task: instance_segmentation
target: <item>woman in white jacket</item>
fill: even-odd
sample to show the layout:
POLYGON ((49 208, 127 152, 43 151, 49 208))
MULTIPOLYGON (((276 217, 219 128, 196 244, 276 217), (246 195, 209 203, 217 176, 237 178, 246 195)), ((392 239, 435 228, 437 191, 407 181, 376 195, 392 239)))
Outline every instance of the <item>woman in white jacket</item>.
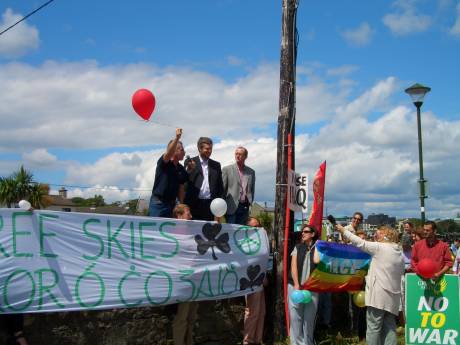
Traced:
POLYGON ((371 345, 394 345, 397 343, 396 332, 396 317, 399 312, 401 293, 401 280, 404 273, 404 261, 402 253, 398 245, 398 235, 396 231, 388 226, 382 226, 375 232, 375 242, 366 241, 355 235, 338 224, 336 227, 351 244, 370 254, 372 258, 366 280, 365 301, 367 308, 366 321, 367 319, 366 344, 371 345))

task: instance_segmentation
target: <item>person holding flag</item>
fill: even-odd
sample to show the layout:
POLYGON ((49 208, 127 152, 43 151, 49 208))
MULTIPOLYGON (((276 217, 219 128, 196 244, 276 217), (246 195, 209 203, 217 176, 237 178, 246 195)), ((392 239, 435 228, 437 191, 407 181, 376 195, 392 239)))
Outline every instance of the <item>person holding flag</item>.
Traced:
POLYGON ((341 225, 337 224, 336 229, 353 245, 371 255, 372 258, 366 280, 365 297, 367 329, 366 334, 366 344, 370 345, 389 344, 397 344, 396 331, 396 318, 399 313, 399 309, 401 298, 401 280, 404 274, 404 261, 403 256, 398 244, 399 240, 398 234, 395 230, 388 226, 382 226, 375 232, 375 242, 365 240, 354 234, 341 225))

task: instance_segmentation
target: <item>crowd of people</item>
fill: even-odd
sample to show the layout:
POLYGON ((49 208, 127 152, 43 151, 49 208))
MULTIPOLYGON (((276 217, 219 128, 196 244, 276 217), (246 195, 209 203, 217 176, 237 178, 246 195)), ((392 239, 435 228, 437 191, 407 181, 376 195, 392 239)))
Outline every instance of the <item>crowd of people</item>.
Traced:
MULTIPOLYGON (((460 243, 458 239, 454 240, 451 246, 438 238, 436 222, 428 221, 422 227, 416 228, 408 221, 404 222, 404 229, 402 234, 390 226, 381 226, 375 231, 373 240, 368 240, 365 233, 360 226, 363 221, 363 213, 355 212, 349 225, 345 226, 335 225, 338 236, 331 236, 328 240, 356 246, 371 256, 370 266, 365 281, 365 307, 360 308, 353 304, 351 296, 348 296, 348 311, 350 330, 357 331, 360 341, 370 345, 397 344, 396 329, 398 319, 401 325, 405 324, 404 305, 405 274, 411 272, 418 273, 418 263, 424 259, 429 259, 435 264, 435 273, 431 279, 438 280, 446 273, 452 272, 457 274, 460 261, 460 243), (361 317, 365 311, 365 317, 361 317)), ((290 332, 291 345, 306 344, 311 345, 315 343, 313 337, 315 325, 315 321, 330 328, 330 293, 319 293, 319 307, 315 294, 311 304, 305 305, 295 305, 291 300, 289 310, 291 319, 290 332)), ((314 252, 314 234, 310 225, 304 225, 301 234, 301 243, 297 245, 292 252, 290 292, 307 281, 311 269, 319 262, 314 252), (301 275, 298 267, 303 267, 301 275), (298 254, 302 252, 300 260, 298 254)))
MULTIPOLYGON (((361 226, 364 220, 362 212, 355 212, 348 226, 335 225, 335 235, 327 239, 358 247, 372 256, 365 282, 365 308, 354 305, 350 294, 346 294, 346 307, 349 317, 350 330, 357 332, 360 340, 371 345, 396 344, 396 333, 397 317, 404 324, 404 273, 418 272, 418 263, 425 258, 431 259, 437 266, 433 279, 438 279, 451 270, 458 273, 460 264, 459 239, 454 240, 451 246, 437 238, 436 222, 428 221, 420 228, 415 228, 411 222, 405 222, 402 234, 389 226, 381 226, 375 233, 373 239, 368 239, 361 226)), ((157 161, 154 184, 149 205, 149 216, 188 220, 223 221, 211 213, 210 205, 213 199, 222 198, 227 202, 226 223, 261 227, 260 221, 248 215, 255 193, 255 171, 245 164, 249 151, 241 145, 235 149, 235 162, 222 168, 220 163, 211 159, 213 144, 211 138, 201 137, 197 141, 198 155, 192 158, 186 157, 184 147, 181 141, 182 129, 177 128, 173 139, 168 144, 166 150, 157 161), (184 166, 180 163, 185 157, 184 166)), ((289 331, 291 345, 315 345, 315 329, 318 325, 330 327, 332 310, 331 293, 312 293, 310 303, 296 303, 289 298, 288 305, 290 325, 289 331)), ((312 225, 304 224, 298 234, 298 239, 291 253, 288 286, 288 295, 301 288, 319 262, 319 256, 315 249, 318 232, 312 225)), ((245 296, 246 305, 244 314, 243 345, 260 345, 264 336, 265 298, 263 290, 245 296)), ((193 345, 193 328, 202 302, 179 302, 172 326, 174 345, 193 345)), ((28 345, 22 331, 23 315, 4 315, 12 344, 28 345)))
MULTIPOLYGON (((371 262, 365 281, 365 308, 359 308, 352 301, 351 295, 347 294, 350 329, 357 332, 360 340, 369 344, 396 344, 396 333, 397 317, 404 324, 404 277, 407 272, 417 272, 418 261, 428 257, 436 263, 435 280, 452 269, 453 264, 452 255, 456 255, 454 270, 458 267, 459 241, 455 241, 451 248, 444 242, 438 239, 436 233, 436 223, 429 221, 424 224, 422 228, 416 228, 409 222, 405 222, 402 236, 391 226, 382 226, 375 233, 373 239, 368 239, 361 226, 365 218, 361 212, 354 212, 351 223, 346 226, 335 225, 336 235, 330 239, 353 245, 370 254, 371 262)), ((213 142, 210 138, 202 137, 197 141, 198 155, 192 158, 186 158, 183 166, 179 163, 186 156, 180 138, 183 130, 177 128, 175 138, 169 143, 165 154, 158 160, 149 212, 150 216, 171 217, 176 201, 186 204, 190 211, 185 219, 212 220, 221 221, 212 215, 210 208, 211 201, 215 198, 223 198, 227 203, 226 221, 235 224, 247 224, 253 226, 261 226, 255 218, 250 218, 248 223, 249 208, 254 199, 255 179, 255 171, 244 164, 249 154, 245 147, 237 147, 235 151, 235 163, 222 168, 219 162, 211 159, 213 142)), ((331 293, 313 293, 311 302, 306 304, 296 303, 289 299, 290 340, 292 345, 314 344, 315 327, 317 320, 322 324, 330 325, 331 309, 331 293)), ((300 237, 291 254, 288 289, 289 296, 295 290, 299 290, 319 262, 319 257, 315 251, 315 244, 318 232, 313 226, 306 224, 301 228, 300 237)), ((263 291, 246 296, 246 306, 243 345, 260 344, 262 340, 265 309, 265 301, 263 291)), ((185 327, 185 321, 179 322, 175 320, 173 328, 181 334, 181 339, 174 337, 175 344, 192 344, 190 322, 185 327)), ((191 316, 187 317, 179 312, 175 319, 194 321, 196 317, 196 308, 185 307, 191 316)))

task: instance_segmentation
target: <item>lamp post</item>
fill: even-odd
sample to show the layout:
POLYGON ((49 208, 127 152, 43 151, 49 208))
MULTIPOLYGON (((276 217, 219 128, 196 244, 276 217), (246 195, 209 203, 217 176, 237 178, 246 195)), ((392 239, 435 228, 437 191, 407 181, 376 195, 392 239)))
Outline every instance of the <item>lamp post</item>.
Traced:
POLYGON ((409 94, 412 99, 413 103, 416 106, 417 112, 418 142, 419 158, 419 165, 420 175, 419 182, 420 202, 421 220, 423 225, 425 222, 425 210, 424 199, 428 197, 425 194, 425 184, 426 180, 424 179, 423 170, 422 138, 421 123, 420 109, 423 103, 424 97, 431 89, 431 88, 424 86, 420 84, 416 83, 404 91, 409 94))

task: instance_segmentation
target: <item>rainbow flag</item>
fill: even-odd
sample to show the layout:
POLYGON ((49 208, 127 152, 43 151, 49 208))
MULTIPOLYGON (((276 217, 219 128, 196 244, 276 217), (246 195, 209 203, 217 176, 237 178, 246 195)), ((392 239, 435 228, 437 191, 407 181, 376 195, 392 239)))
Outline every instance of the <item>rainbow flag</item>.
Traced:
POLYGON ((331 242, 317 241, 316 248, 320 257, 320 262, 313 271, 307 281, 301 288, 317 292, 331 292, 354 291, 362 290, 364 278, 367 273, 371 259, 370 255, 352 245, 342 244, 331 242))

